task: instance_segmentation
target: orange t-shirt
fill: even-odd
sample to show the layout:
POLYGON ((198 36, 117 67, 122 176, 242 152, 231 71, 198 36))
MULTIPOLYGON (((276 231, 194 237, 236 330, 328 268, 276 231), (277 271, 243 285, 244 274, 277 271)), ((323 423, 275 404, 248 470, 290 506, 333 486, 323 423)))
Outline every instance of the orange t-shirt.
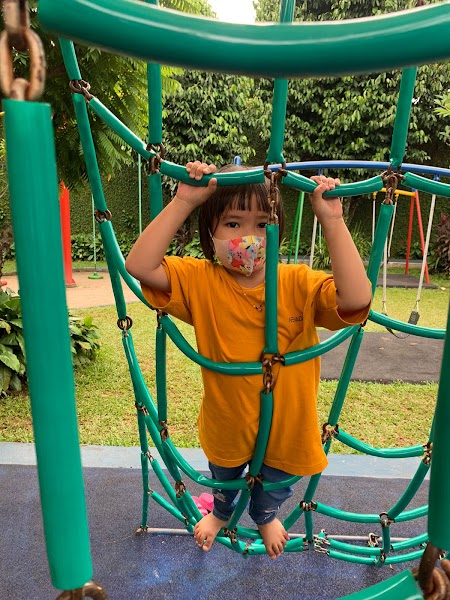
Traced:
MULTIPOLYGON (((255 309, 264 297, 264 283, 252 289, 242 288, 223 266, 208 261, 185 257, 166 257, 163 262, 171 287, 171 293, 163 293, 142 284, 143 294, 152 305, 194 326, 199 354, 217 362, 259 362, 265 344, 264 327, 264 310, 260 312, 255 309)), ((316 402, 320 375, 320 357, 306 362, 288 366, 274 365, 275 384, 273 389, 274 405, 272 425, 264 463, 294 475, 311 475, 322 471, 328 463, 321 443, 316 402)), ((262 375, 239 376, 218 373, 202 367, 204 392, 198 420, 199 439, 207 458, 215 464, 225 467, 239 466, 252 459, 258 430, 260 409, 260 393, 263 387, 262 375)), ((368 314, 370 307, 341 319, 336 307, 336 291, 332 276, 320 271, 314 271, 305 265, 292 265, 280 264, 278 270, 278 346, 281 354, 308 348, 319 342, 316 326, 334 330, 363 322, 368 314)))

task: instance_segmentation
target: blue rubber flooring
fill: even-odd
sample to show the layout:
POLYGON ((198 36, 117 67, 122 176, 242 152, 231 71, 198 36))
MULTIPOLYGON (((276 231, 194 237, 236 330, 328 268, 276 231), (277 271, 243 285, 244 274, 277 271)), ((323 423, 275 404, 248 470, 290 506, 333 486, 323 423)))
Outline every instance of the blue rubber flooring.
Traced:
MULTIPOLYGON (((140 523, 142 483, 140 469, 84 468, 95 582, 103 584, 110 600, 189 600, 195 598, 220 600, 265 599, 282 598, 286 600, 334 600, 386 579, 410 566, 406 564, 380 567, 347 563, 310 550, 294 554, 284 554, 273 562, 266 556, 242 557, 216 543, 209 553, 202 553, 190 536, 153 534, 137 537, 134 532, 140 523)), ((11 600, 57 598, 58 592, 51 586, 44 546, 36 466, 0 465, 0 598, 11 600)), ((315 500, 343 510, 379 514, 388 510, 405 490, 409 480, 359 477, 322 476, 315 500)), ((329 534, 366 536, 373 531, 380 534, 380 525, 341 522, 315 513, 315 533, 324 527, 329 534)), ((179 528, 179 522, 151 500, 148 525, 152 527, 179 528)), ((425 532, 425 518, 410 522, 391 525, 392 536, 409 537, 425 532)), ((296 495, 283 506, 282 517, 301 500, 307 481, 300 481, 296 488, 296 495)), ((428 484, 426 480, 408 509, 427 503, 428 484)), ((187 482, 190 492, 197 495, 205 489, 187 482)), ((161 486, 152 476, 151 487, 161 493, 161 486)), ((294 531, 303 532, 303 523, 299 522, 294 531)), ((247 515, 242 525, 251 525, 247 515)), ((64 523, 61 523, 61 536, 64 536, 64 523)))

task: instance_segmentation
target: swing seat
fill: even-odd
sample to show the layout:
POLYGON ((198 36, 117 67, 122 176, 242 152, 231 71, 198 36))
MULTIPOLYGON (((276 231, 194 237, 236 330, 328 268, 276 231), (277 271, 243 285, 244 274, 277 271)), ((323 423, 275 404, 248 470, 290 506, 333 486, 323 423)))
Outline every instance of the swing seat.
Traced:
POLYGON ((414 577, 410 571, 406 570, 386 580, 375 585, 352 594, 341 598, 340 600, 423 600, 423 596, 414 577))

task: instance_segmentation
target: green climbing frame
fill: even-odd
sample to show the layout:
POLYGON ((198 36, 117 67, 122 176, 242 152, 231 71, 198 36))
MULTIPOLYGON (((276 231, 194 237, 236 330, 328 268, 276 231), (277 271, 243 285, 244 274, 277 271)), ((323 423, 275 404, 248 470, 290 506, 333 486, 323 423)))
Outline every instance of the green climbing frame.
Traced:
MULTIPOLYGON (((188 357, 208 369, 233 375, 263 374, 262 363, 216 363, 198 354, 182 336, 169 316, 158 315, 157 342, 157 398, 155 403, 146 387, 136 358, 121 283, 121 277, 145 303, 137 282, 126 272, 104 197, 89 122, 89 109, 102 119, 150 164, 148 177, 152 218, 162 209, 161 173, 186 182, 185 168, 165 160, 159 154, 163 142, 160 68, 157 62, 232 72, 275 77, 272 128, 266 163, 284 163, 283 146, 289 76, 336 75, 404 67, 391 148, 389 177, 395 177, 404 155, 416 69, 409 66, 450 57, 450 4, 444 3, 378 18, 339 23, 293 24, 295 0, 282 0, 280 24, 263 27, 221 24, 160 9, 155 0, 146 4, 121 0, 98 0, 95 4, 78 0, 39 0, 39 15, 43 26, 59 35, 133 55, 148 61, 150 126, 148 145, 132 133, 99 100, 84 90, 73 45, 67 38, 60 42, 70 81, 75 82, 73 101, 116 302, 119 323, 136 399, 143 482, 142 529, 146 528, 149 496, 191 530, 201 516, 182 479, 182 472, 205 487, 238 487, 242 494, 228 526, 237 536, 220 535, 218 541, 239 554, 260 554, 265 552, 257 531, 237 525, 250 495, 246 479, 225 483, 208 478, 193 469, 173 446, 167 428, 167 415, 165 350, 167 334, 188 357), (171 484, 160 464, 149 455, 148 433, 176 485, 171 484), (168 499, 149 490, 149 466, 162 484, 168 499), (255 540, 250 546, 241 541, 241 536, 255 540)), ((4 102, 11 200, 21 288, 32 405, 47 548, 53 585, 68 590, 82 587, 92 574, 76 421, 62 271, 61 246, 57 224, 57 194, 55 162, 49 106, 11 100, 4 102), (51 326, 51 340, 62 352, 55 352, 51 378, 42 359, 42 321, 48 294, 57 310, 51 326), (30 143, 30 130, 43 151, 32 167, 33 194, 24 185, 21 161, 30 143), (35 259, 49 268, 54 286, 42 292, 35 259), (57 534, 60 523, 74 523, 65 536, 63 549, 57 534), (54 397, 62 398, 55 415, 54 397), (25 220, 21 218, 24 208, 31 217, 25 220), (65 454, 53 450, 64 446, 65 454)), ((427 444, 401 449, 376 449, 352 437, 337 427, 353 368, 364 334, 363 327, 350 327, 315 347, 285 355, 286 367, 319 356, 351 336, 350 346, 324 433, 324 443, 327 453, 334 438, 375 457, 422 457, 417 472, 396 504, 381 515, 347 513, 315 501, 320 475, 311 477, 301 502, 283 522, 287 529, 304 516, 306 536, 288 541, 286 551, 303 551, 305 541, 314 540, 316 547, 332 557, 362 564, 387 564, 419 558, 428 539, 438 548, 450 548, 450 519, 445 509, 450 505, 450 479, 446 465, 448 449, 444 428, 450 417, 450 390, 447 376, 441 376, 435 419, 427 444), (381 546, 369 548, 326 538, 324 533, 314 534, 314 512, 353 522, 381 525, 381 546), (427 506, 405 510, 430 468, 429 443, 434 443, 431 475, 429 533, 402 543, 391 543, 389 524, 426 515, 427 506)), ((277 354, 277 302, 278 226, 273 224, 267 227, 268 251, 266 295, 266 353, 277 354)), ((412 575, 408 572, 348 598, 422 598, 412 575)), ((391 203, 382 203, 367 273, 374 290, 393 210, 391 203)), ((263 461, 271 425, 272 394, 263 392, 260 429, 251 474, 256 475, 263 461)), ((446 332, 404 324, 372 311, 369 319, 415 335, 443 338, 446 332)), ((368 180, 340 186, 340 196, 378 192, 389 180, 382 174, 368 180)), ((219 186, 264 181, 264 169, 258 167, 250 171, 217 175, 219 186)), ((403 184, 450 198, 450 186, 407 173, 403 184)), ((280 171, 279 183, 310 193, 316 184, 299 174, 280 171)), ((296 476, 277 484, 264 484, 265 488, 283 487, 300 479, 296 476)), ((448 335, 443 360, 450 361, 448 335)), ((206 186, 208 177, 198 184, 206 186)))

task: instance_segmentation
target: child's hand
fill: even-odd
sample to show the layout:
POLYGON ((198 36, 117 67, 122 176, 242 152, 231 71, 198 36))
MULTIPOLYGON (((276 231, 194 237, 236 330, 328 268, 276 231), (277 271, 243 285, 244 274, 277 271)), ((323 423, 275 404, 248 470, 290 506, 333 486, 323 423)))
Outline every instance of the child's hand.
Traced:
MULTIPOLYGON (((176 197, 189 205, 193 209, 202 204, 216 191, 217 185, 217 179, 211 178, 207 187, 196 187, 180 182, 177 190, 176 197)), ((196 161, 194 162, 188 162, 186 168, 190 178, 199 181, 205 175, 211 174, 216 172, 216 166, 212 164, 210 165, 196 161)))
POLYGON ((323 176, 314 176, 310 178, 318 184, 313 193, 309 195, 313 210, 319 222, 322 226, 332 220, 341 219, 343 214, 342 205, 338 196, 336 197, 324 199, 323 194, 328 191, 336 189, 335 187, 340 185, 340 180, 323 176))

